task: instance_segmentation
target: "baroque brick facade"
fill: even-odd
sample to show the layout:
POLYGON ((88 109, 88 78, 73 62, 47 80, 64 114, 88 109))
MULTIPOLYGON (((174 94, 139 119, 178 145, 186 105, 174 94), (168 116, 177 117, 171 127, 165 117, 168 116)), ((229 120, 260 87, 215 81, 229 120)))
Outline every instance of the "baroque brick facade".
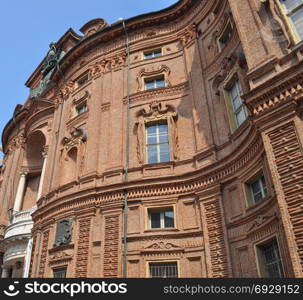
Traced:
POLYGON ((26 83, 31 92, 24 105, 19 105, 2 133, 4 163, 0 171, 0 248, 3 255, 3 277, 7 277, 21 257, 26 257, 23 275, 34 277, 144 277, 157 276, 154 270, 160 270, 158 276, 168 276, 167 270, 173 266, 175 277, 252 277, 277 276, 302 277, 303 245, 302 197, 303 177, 303 112, 303 45, 280 0, 198 0, 181 0, 167 9, 125 20, 125 29, 122 21, 109 26, 103 19, 94 19, 83 26, 79 35, 70 29, 56 43, 52 43, 48 54, 26 83), (148 150, 148 127, 158 125, 167 125, 169 160, 150 163, 148 150), (31 247, 21 254, 13 253, 18 244, 15 228, 18 220, 32 226, 29 232, 20 232, 31 247), (275 271, 268 268, 264 248, 275 256, 275 271), (165 211, 173 216, 173 225, 167 226, 165 211), (162 86, 147 87, 148 83, 161 81, 162 86), (156 226, 152 225, 154 215, 162 221, 156 226), (243 102, 239 104, 233 94, 238 93, 243 102), (72 225, 58 225, 63 220, 72 225))

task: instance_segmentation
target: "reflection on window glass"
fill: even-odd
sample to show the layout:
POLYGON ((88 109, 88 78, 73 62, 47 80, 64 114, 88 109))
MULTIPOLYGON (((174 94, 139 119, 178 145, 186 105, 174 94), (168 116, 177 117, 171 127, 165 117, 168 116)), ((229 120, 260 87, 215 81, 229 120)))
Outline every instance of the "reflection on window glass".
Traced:
POLYGON ((169 162, 170 160, 168 132, 168 125, 166 124, 157 124, 155 125, 151 125, 146 127, 147 151, 147 163, 151 164, 165 162, 169 162))
POLYGON ((162 50, 160 49, 156 49, 158 50, 149 51, 144 53, 144 58, 147 59, 158 57, 162 56, 162 50))
POLYGON ((239 80, 237 80, 229 91, 230 98, 232 103, 233 111, 235 118, 237 126, 238 127, 245 121, 248 115, 246 106, 243 102, 242 97, 241 99, 242 91, 241 86, 239 80))
POLYGON ((164 76, 162 76, 157 78, 151 79, 145 79, 145 90, 149 90, 158 88, 162 88, 165 87, 165 81, 164 76))
POLYGON ((159 209, 153 210, 149 210, 149 216, 150 228, 153 229, 174 228, 174 215, 173 208, 166 208, 161 210, 159 209))
POLYGON ((292 27, 297 36, 298 40, 303 40, 303 0, 280 0, 283 8, 284 6, 286 16, 288 17, 292 27))

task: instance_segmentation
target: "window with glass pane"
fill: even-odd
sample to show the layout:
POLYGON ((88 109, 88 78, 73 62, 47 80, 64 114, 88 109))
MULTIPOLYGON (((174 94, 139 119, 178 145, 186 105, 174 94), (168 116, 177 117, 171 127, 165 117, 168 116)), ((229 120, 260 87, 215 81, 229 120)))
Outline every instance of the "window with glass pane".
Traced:
POLYGON ((53 272, 53 277, 56 278, 66 278, 66 270, 67 272, 66 268, 61 268, 59 269, 54 269, 53 272))
POLYGON ((251 198, 252 196, 253 203, 257 203, 267 196, 267 189, 265 180, 264 175, 253 182, 249 184, 251 193, 251 198))
POLYGON ((166 124, 157 124, 155 125, 150 125, 146 127, 146 142, 147 158, 147 162, 148 164, 152 164, 164 162, 170 162, 169 144, 168 129, 168 125, 166 124))
POLYGON ((77 81, 78 87, 82 86, 83 85, 89 81, 89 77, 88 73, 86 74, 79 79, 77 81))
POLYGON ((87 111, 87 106, 88 105, 84 104, 82 105, 81 105, 77 107, 76 108, 77 114, 79 115, 87 111))
POLYGON ((177 278, 178 276, 178 271, 177 262, 174 262, 170 263, 150 263, 149 265, 150 273, 150 277, 153 278, 177 278))
POLYGON ((158 77, 149 79, 145 79, 144 81, 145 85, 145 90, 149 90, 158 88, 162 88, 165 87, 165 81, 164 76, 162 76, 158 77))
POLYGON ((239 81, 238 79, 229 91, 230 98, 232 103, 233 111, 237 125, 238 128, 246 119, 248 115, 246 106, 245 105, 243 102, 242 97, 241 99, 242 91, 241 86, 239 81))
POLYGON ((293 28, 296 33, 299 40, 303 40, 303 0, 280 0, 285 10, 285 12, 290 21, 293 28))
POLYGON ((159 229, 170 228, 174 228, 174 213, 173 208, 167 208, 163 209, 150 209, 149 212, 149 219, 150 229, 159 229))
POLYGON ((262 275, 263 277, 276 278, 280 278, 284 277, 282 265, 278 247, 276 240, 267 243, 259 246, 258 245, 261 255, 260 261, 261 263, 261 267, 264 271, 262 275))
POLYGON ((157 57, 162 56, 162 50, 160 49, 158 49, 156 50, 144 52, 144 58, 147 59, 153 58, 157 57))
POLYGON ((225 29, 223 34, 222 35, 219 39, 220 48, 223 49, 228 43, 231 38, 233 33, 233 29, 230 22, 229 24, 228 22, 228 24, 225 29))

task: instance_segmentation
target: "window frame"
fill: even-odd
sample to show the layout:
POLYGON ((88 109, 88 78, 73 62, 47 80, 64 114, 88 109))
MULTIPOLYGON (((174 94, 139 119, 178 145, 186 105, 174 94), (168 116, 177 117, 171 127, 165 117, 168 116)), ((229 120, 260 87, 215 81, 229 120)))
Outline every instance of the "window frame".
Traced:
POLYGON ((178 226, 177 219, 177 208, 175 203, 168 203, 170 204, 165 203, 164 205, 160 205, 146 206, 144 208, 144 231, 146 232, 165 231, 173 231, 177 230, 178 226), (150 220, 150 216, 149 212, 152 211, 157 211, 166 210, 170 209, 174 212, 173 213, 174 227, 162 228, 151 228, 150 220))
POLYGON ((144 60, 156 58, 161 57, 163 56, 163 52, 162 48, 157 48, 155 49, 143 51, 143 58, 144 60), (155 54, 158 50, 160 53, 160 55, 155 55, 155 54), (145 57, 149 54, 153 54, 152 55, 151 57, 145 57))
POLYGON ((147 208, 148 220, 148 229, 151 230, 168 229, 172 229, 176 228, 175 225, 175 211, 173 206, 169 206, 165 207, 149 208, 147 208), (160 227, 153 228, 152 225, 152 221, 151 214, 153 213, 159 213, 160 215, 160 227), (173 226, 171 227, 166 227, 165 224, 165 213, 167 212, 172 212, 173 214, 173 226))
POLYGON ((236 126, 238 128, 246 121, 249 115, 248 112, 247 108, 241 96, 243 95, 243 90, 242 88, 240 79, 238 77, 234 79, 230 86, 227 90, 228 95, 229 99, 232 109, 232 111, 236 126), (235 100, 232 95, 232 92, 233 88, 236 88, 237 93, 237 97, 241 100, 241 104, 237 109, 235 106, 235 100), (240 123, 237 116, 238 116, 238 114, 242 112, 243 111, 245 115, 245 119, 240 123))
POLYGON ((277 235, 273 235, 272 237, 266 239, 255 244, 255 257, 257 266, 258 276, 261 278, 283 278, 285 277, 285 273, 282 255, 281 256, 281 251, 280 246, 277 235), (277 252, 279 256, 279 261, 275 263, 278 263, 280 276, 278 277, 270 277, 267 270, 267 266, 265 261, 263 252, 262 251, 262 247, 264 247, 267 245, 272 244, 270 243, 274 243, 276 247, 275 249, 277 252))
POLYGON ((165 260, 161 261, 147 261, 146 272, 146 277, 149 278, 180 278, 180 264, 179 260, 165 260), (150 266, 153 265, 163 265, 165 264, 176 264, 177 277, 152 277, 151 274, 150 266))
POLYGON ((53 273, 53 278, 59 279, 62 278, 67 278, 67 266, 59 266, 61 267, 56 267, 52 269, 53 273), (65 272, 65 276, 63 277, 55 277, 55 272, 61 272, 63 271, 65 272))
POLYGON ((236 71, 230 73, 223 86, 224 99, 228 116, 230 128, 231 133, 233 133, 244 125, 249 117, 249 112, 242 98, 243 97, 240 97, 242 102, 241 108, 242 107, 244 106, 246 117, 246 119, 239 126, 235 115, 232 97, 231 98, 230 93, 233 87, 236 83, 237 82, 239 82, 241 88, 241 92, 242 92, 241 96, 243 95, 243 88, 246 89, 246 84, 245 86, 244 80, 241 73, 238 72, 238 70, 234 70, 236 71))
POLYGON ((263 167, 262 169, 260 169, 246 180, 245 179, 244 185, 245 195, 247 207, 248 208, 263 202, 268 196, 269 194, 269 186, 267 178, 265 174, 266 174, 263 167), (263 184, 261 187, 262 199, 258 201, 255 201, 255 200, 251 185, 256 182, 260 183, 261 182, 262 184, 262 177, 264 178, 265 188, 265 190, 263 184))
POLYGON ((167 120, 163 120, 160 122, 156 122, 146 123, 145 126, 145 146, 146 164, 152 164, 167 163, 171 162, 171 153, 170 136, 169 131, 170 133, 169 126, 167 120), (156 126, 156 135, 157 143, 155 144, 149 144, 148 141, 149 136, 148 133, 148 128, 153 126, 156 126), (152 146, 156 146, 157 148, 157 162, 153 163, 149 161, 149 147, 152 146), (162 125, 166 125, 167 127, 167 142, 160 142, 160 135, 159 126, 162 125), (161 161, 161 145, 168 145, 168 161, 161 161))
POLYGON ((87 101, 84 101, 80 103, 76 105, 75 104, 75 108, 76 116, 78 116, 82 115, 88 111, 88 108, 87 101), (82 112, 77 111, 81 108, 84 107, 85 107, 85 110, 82 112))
POLYGON ((231 21, 232 20, 228 20, 226 25, 223 30, 221 34, 217 39, 217 43, 219 47, 220 51, 223 51, 224 49, 229 43, 233 36, 234 32, 234 28, 231 21), (231 31, 230 36, 226 43, 223 43, 221 42, 223 38, 231 29, 231 31))
POLYGON ((90 80, 90 78, 89 71, 85 71, 87 72, 81 73, 83 74, 79 76, 75 81, 77 86, 76 87, 77 89, 82 87, 86 85, 90 80))
POLYGON ((285 17, 286 21, 288 24, 292 34, 295 39, 296 44, 297 43, 303 41, 303 31, 302 33, 302 37, 300 37, 299 33, 291 17, 301 10, 303 11, 303 0, 301 4, 291 10, 288 10, 283 0, 277 0, 280 7, 285 17))
POLYGON ((254 182, 249 183, 249 187, 251 196, 251 198, 254 204, 256 204, 262 201, 267 196, 268 192, 268 188, 267 188, 264 174, 262 174, 262 176, 253 181, 254 182), (260 188, 259 193, 261 192, 262 198, 261 200, 256 200, 255 196, 256 196, 254 192, 253 191, 252 185, 256 183, 258 183, 259 187, 260 188), (262 180, 262 179, 263 177, 264 179, 265 187, 262 180))
POLYGON ((166 83, 165 74, 158 74, 160 75, 149 77, 144 77, 143 79, 143 83, 144 91, 149 91, 157 89, 164 88, 167 86, 166 83), (158 79, 162 79, 163 77, 163 80, 164 86, 157 87, 156 83, 158 79), (146 87, 147 82, 151 82, 153 81, 154 83, 154 87, 152 88, 147 88, 147 85, 146 87))

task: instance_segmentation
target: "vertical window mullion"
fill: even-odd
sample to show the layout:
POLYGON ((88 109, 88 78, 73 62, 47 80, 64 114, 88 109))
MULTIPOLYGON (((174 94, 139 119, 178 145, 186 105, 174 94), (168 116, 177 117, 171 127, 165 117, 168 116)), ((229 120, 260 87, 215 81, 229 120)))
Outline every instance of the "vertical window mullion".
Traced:
POLYGON ((164 212, 161 212, 160 215, 160 225, 161 223, 160 228, 165 228, 164 219, 164 212))
POLYGON ((259 179, 259 183, 262 195, 263 199, 265 196, 265 194, 263 184, 261 178, 259 179))
POLYGON ((157 124, 156 134, 157 138, 157 160, 159 164, 160 161, 160 131, 159 124, 157 124))

